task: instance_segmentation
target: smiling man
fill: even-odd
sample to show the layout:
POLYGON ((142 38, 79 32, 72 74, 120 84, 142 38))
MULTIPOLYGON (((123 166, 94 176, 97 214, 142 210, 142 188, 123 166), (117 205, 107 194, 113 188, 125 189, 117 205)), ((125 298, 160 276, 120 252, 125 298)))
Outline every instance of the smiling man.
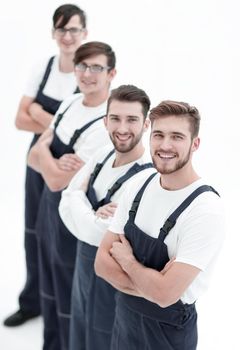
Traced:
POLYGON ((94 262, 97 249, 110 223, 120 197, 124 192, 127 182, 134 181, 138 176, 146 178, 154 171, 152 163, 149 163, 150 155, 144 149, 142 137, 148 126, 150 120, 146 119, 150 104, 150 100, 144 91, 132 85, 123 85, 112 91, 108 101, 107 114, 104 120, 108 132, 113 144, 100 150, 75 176, 67 189, 63 191, 59 209, 61 217, 68 228, 78 239, 78 246, 73 285, 71 309, 70 336, 70 350, 84 350, 109 349, 115 312, 115 289, 109 284, 95 275, 94 268, 94 262), (84 184, 86 178, 90 179, 86 188, 84 184))
POLYGON ((159 173, 151 175, 146 181, 140 179, 127 188, 120 201, 110 226, 99 247, 95 263, 96 273, 120 291, 117 299, 115 319, 111 346, 111 350, 136 350, 143 349, 154 350, 159 349, 170 350, 195 350, 197 346, 197 314, 195 308, 195 302, 208 286, 211 273, 224 238, 224 216, 221 199, 212 187, 206 185, 193 168, 192 155, 198 149, 200 140, 198 135, 200 120, 199 111, 186 103, 173 101, 164 101, 150 111, 151 128, 150 148, 154 164, 159 173))
POLYGON ((73 176, 92 156, 96 151, 110 143, 109 137, 104 125, 103 118, 106 114, 107 100, 109 96, 111 82, 116 73, 115 66, 116 59, 114 51, 108 44, 100 42, 88 42, 80 47, 75 53, 74 62, 76 78, 81 93, 73 95, 65 99, 59 108, 50 127, 42 135, 29 153, 29 165, 41 174, 45 182, 38 218, 37 227, 38 242, 40 259, 40 289, 41 301, 44 323, 44 349, 59 350, 68 348, 69 336, 70 307, 72 283, 76 252, 76 238, 71 235, 60 219, 58 212, 58 207, 61 196, 61 192, 69 183, 73 176))
MULTIPOLYGON (((52 32, 52 36, 56 43, 58 48, 58 54, 50 58, 46 61, 36 63, 28 82, 23 96, 20 101, 16 117, 15 125, 18 129, 33 133, 30 148, 34 145, 42 132, 47 129, 61 103, 65 98, 78 90, 74 69, 73 57, 75 53, 87 36, 86 19, 86 13, 76 5, 68 4, 60 5, 55 11, 52 20, 53 27, 52 32)), ((43 176, 27 166, 25 181, 25 234, 24 239, 26 263, 26 282, 22 291, 19 297, 19 310, 4 320, 4 325, 12 327, 20 325, 40 314, 39 272, 36 229, 36 223, 40 201, 44 185, 43 176)), ((31 28, 32 32, 35 30, 31 28)))

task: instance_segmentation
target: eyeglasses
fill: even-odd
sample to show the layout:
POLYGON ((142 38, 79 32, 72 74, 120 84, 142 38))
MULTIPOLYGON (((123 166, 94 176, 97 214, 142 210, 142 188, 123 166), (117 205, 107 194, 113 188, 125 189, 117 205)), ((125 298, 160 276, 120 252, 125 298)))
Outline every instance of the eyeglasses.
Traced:
POLYGON ((64 28, 56 28, 54 29, 56 33, 60 36, 64 36, 67 32, 69 32, 71 36, 77 36, 83 31, 85 30, 83 28, 79 28, 73 27, 68 29, 64 28))
POLYGON ((82 72, 86 72, 86 71, 88 68, 91 73, 100 73, 111 68, 112 67, 107 66, 103 67, 105 66, 97 65, 98 64, 90 65, 90 66, 84 63, 79 63, 75 65, 75 70, 78 71, 82 72))

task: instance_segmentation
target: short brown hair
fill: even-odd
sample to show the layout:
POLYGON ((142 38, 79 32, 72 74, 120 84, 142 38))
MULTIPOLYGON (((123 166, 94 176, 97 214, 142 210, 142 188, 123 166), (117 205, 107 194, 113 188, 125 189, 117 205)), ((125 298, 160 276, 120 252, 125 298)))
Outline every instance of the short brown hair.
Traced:
POLYGON ((76 50, 73 62, 74 62, 74 66, 75 65, 81 62, 85 59, 94 56, 104 54, 107 58, 107 64, 109 68, 108 70, 115 68, 116 63, 116 59, 115 54, 111 47, 107 44, 102 42, 94 41, 90 42, 89 42, 82 45, 76 50))
POLYGON ((188 118, 190 126, 190 130, 193 138, 197 136, 198 136, 200 125, 200 120, 201 118, 198 110, 196 107, 192 106, 187 103, 168 100, 164 101, 163 100, 160 104, 155 107, 151 109, 149 118, 150 118, 152 124, 155 119, 158 119, 162 117, 175 116, 184 117, 188 118))
POLYGON ((75 5, 71 4, 66 4, 59 6, 55 11, 53 15, 53 26, 55 29, 58 28, 63 28, 69 21, 74 15, 78 15, 80 19, 80 21, 84 29, 86 28, 86 15, 84 11, 82 9, 75 5))
POLYGON ((107 113, 108 115, 109 108, 112 101, 115 100, 125 102, 139 102, 142 106, 142 111, 145 118, 146 118, 150 107, 150 100, 148 96, 145 91, 133 85, 122 85, 117 88, 112 90, 109 98, 107 104, 107 113))

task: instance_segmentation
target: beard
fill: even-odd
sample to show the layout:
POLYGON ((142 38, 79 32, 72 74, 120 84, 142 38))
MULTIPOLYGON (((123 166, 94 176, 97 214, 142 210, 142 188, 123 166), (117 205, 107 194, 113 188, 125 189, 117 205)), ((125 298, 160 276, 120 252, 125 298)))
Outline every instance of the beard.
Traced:
POLYGON ((191 154, 191 150, 189 149, 188 153, 185 158, 181 159, 180 159, 174 164, 172 166, 168 164, 165 164, 160 166, 158 160, 159 156, 157 155, 159 152, 160 151, 155 151, 153 157, 152 155, 152 159, 154 166, 160 174, 165 175, 174 173, 183 168, 189 161, 191 154))
POLYGON ((142 132, 134 136, 135 135, 131 134, 131 140, 128 142, 122 142, 115 137, 117 136, 111 135, 110 136, 111 140, 114 146, 115 150, 121 153, 125 153, 129 152, 134 149, 141 139, 143 134, 143 130, 142 132))

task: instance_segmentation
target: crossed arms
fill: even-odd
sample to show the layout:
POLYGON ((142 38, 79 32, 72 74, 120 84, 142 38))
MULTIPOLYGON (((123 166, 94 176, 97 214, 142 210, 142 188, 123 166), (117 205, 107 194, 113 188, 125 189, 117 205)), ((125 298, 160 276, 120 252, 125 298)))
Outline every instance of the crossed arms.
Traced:
POLYGON ((183 293, 196 277, 200 271, 198 268, 188 264, 177 262, 171 259, 161 272, 154 269, 148 268, 139 263, 135 258, 131 246, 123 234, 119 235, 107 230, 98 250, 95 262, 95 268, 96 274, 104 279, 117 289, 128 294, 139 296, 158 304, 162 307, 166 307, 173 304, 178 301, 183 293))
POLYGON ((85 163, 75 154, 65 154, 59 159, 54 158, 49 148, 52 142, 53 138, 53 130, 49 128, 42 134, 35 145, 31 149, 29 153, 28 160, 28 165, 34 169, 35 171, 40 172, 51 191, 59 191, 65 188, 69 183, 72 178, 75 174, 85 163))

